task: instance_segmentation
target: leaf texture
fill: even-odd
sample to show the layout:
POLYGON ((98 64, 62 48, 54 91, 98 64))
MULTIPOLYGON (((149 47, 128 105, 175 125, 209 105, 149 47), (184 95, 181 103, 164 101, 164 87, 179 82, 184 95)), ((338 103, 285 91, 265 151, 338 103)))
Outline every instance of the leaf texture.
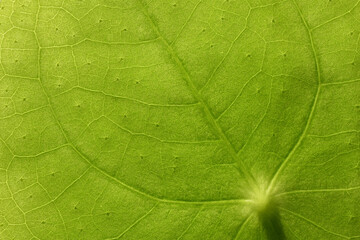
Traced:
POLYGON ((360 70, 360 4, 358 0, 195 0, 1 0, 0 8, 0 239, 76 240, 80 239, 173 240, 231 240, 360 239, 360 165, 359 142, 360 70))

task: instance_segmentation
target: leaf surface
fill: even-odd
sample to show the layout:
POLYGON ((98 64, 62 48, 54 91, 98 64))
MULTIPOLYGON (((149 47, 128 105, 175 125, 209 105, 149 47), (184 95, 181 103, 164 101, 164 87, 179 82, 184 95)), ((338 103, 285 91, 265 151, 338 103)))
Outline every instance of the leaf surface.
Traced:
POLYGON ((126 1, 104 0, 1 0, 0 8, 0 239, 88 239, 165 240, 316 239, 360 239, 360 158, 359 149, 360 63, 360 5, 358 0, 285 0, 250 0, 246 1, 224 0, 142 0, 126 1))

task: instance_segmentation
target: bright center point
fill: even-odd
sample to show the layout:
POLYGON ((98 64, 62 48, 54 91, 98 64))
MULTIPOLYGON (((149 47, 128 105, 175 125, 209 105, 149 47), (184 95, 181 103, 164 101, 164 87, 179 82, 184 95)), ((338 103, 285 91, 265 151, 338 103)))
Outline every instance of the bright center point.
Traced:
POLYGON ((258 195, 256 199, 254 199, 254 202, 256 206, 257 211, 260 212, 266 211, 266 209, 267 209, 270 202, 269 195, 268 197, 266 193, 262 193, 258 195))
POLYGON ((276 203, 275 203, 273 194, 267 190, 267 187, 257 187, 257 188, 253 190, 250 196, 251 201, 253 210, 261 217, 264 217, 272 214, 276 207, 276 203))
POLYGON ((260 189, 253 193, 252 199, 254 204, 254 206, 257 212, 262 212, 266 210, 270 202, 270 198, 266 191, 262 191, 260 189))

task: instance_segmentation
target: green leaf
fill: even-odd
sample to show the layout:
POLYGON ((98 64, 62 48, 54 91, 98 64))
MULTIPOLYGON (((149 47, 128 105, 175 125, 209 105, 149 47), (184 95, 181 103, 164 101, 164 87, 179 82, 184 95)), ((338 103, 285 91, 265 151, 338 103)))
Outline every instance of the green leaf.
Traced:
POLYGON ((148 240, 209 240, 360 239, 360 156, 359 152, 360 60, 360 4, 358 0, 246 0, 132 0, 1 0, 0 8, 0 239, 85 240, 105 239, 148 240))

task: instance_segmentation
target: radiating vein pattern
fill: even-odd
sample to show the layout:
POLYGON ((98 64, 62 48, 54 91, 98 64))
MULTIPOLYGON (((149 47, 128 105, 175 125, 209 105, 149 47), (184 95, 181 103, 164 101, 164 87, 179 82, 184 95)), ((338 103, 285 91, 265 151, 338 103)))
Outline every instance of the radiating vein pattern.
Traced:
POLYGON ((337 1, 325 0, 243 0, 142 0, 126 1, 104 0, 1 0, 0 5, 0 239, 76 240, 80 239, 177 240, 304 239, 360 239, 360 209, 358 205, 360 194, 359 108, 360 104, 360 2, 356 0, 337 1), (266 217, 256 212, 262 189, 269 192, 271 213, 266 217))

